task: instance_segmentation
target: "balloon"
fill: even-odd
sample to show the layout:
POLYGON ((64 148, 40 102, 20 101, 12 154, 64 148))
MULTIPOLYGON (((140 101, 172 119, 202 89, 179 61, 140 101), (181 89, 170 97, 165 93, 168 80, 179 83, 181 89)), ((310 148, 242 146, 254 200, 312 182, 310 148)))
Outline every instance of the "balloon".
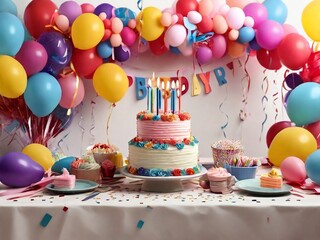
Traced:
POLYGON ((309 155, 305 162, 306 171, 309 178, 313 181, 318 184, 320 184, 320 150, 317 150, 315 151, 309 155))
POLYGON ((84 3, 80 5, 82 10, 82 13, 94 13, 95 7, 95 6, 89 3, 84 3))
POLYGON ((237 7, 231 7, 226 16, 225 17, 229 27, 232 29, 239 29, 243 26, 245 18, 245 15, 242 9, 237 7))
POLYGON ((303 183, 307 177, 306 169, 305 167, 305 163, 300 159, 296 157, 292 156, 285 158, 283 162, 281 163, 280 168, 282 175, 284 179, 290 182, 297 183, 303 183))
POLYGON ((22 153, 27 155, 28 156, 34 161, 41 165, 45 171, 49 170, 54 163, 54 162, 51 151, 48 148, 41 144, 35 143, 33 143, 26 146, 22 149, 22 153))
POLYGON ((176 47, 177 47, 183 43, 187 36, 187 32, 186 28, 182 25, 178 24, 175 24, 168 28, 164 36, 164 41, 167 47, 169 46, 176 47))
POLYGON ((71 163, 77 158, 73 156, 70 156, 62 158, 55 162, 51 168, 52 171, 56 173, 62 173, 62 169, 64 168, 68 170, 70 173, 71 163))
POLYGON ((116 8, 114 11, 114 13, 117 18, 121 19, 122 22, 124 26, 128 26, 128 24, 131 19, 135 19, 136 18, 136 14, 131 10, 127 8, 121 7, 120 8, 116 8))
POLYGON ((286 5, 280 0, 264 0, 262 4, 265 6, 268 12, 268 18, 269 20, 273 20, 281 24, 283 24, 286 20, 288 13, 286 5))
POLYGON ((246 16, 249 16, 253 18, 254 22, 253 28, 257 28, 262 22, 268 19, 268 11, 266 7, 261 3, 253 2, 254 3, 250 3, 243 8, 243 10, 246 16))
MULTIPOLYGON (((226 4, 226 0, 215 0, 214 3, 211 4, 213 4, 212 9, 209 15, 212 18, 214 18, 216 15, 221 13, 220 11, 221 7, 228 5, 226 4)), ((211 1, 213 0, 209 0, 211 1)), ((199 7, 200 9, 200 6, 199 7)))
POLYGON ((242 9, 248 4, 253 3, 251 2, 256 2, 256 0, 228 0, 226 1, 229 6, 232 7, 238 7, 242 9))
POLYGON ((210 48, 206 46, 202 46, 198 48, 196 52, 196 58, 199 64, 201 65, 209 62, 212 58, 212 52, 210 48))
POLYGON ((29 3, 25 9, 24 14, 24 22, 28 31, 32 37, 37 38, 44 32, 47 31, 47 26, 51 24, 52 17, 53 17, 56 10, 57 10, 57 6, 50 0, 34 0, 29 3))
POLYGON ((136 19, 137 24, 136 28, 140 33, 143 38, 148 41, 152 41, 157 39, 164 31, 164 26, 161 25, 161 18, 162 14, 161 10, 158 9, 154 7, 146 7, 139 13, 136 19))
POLYGON ((70 23, 67 17, 63 15, 60 15, 55 18, 55 23, 58 28, 63 32, 64 32, 68 31, 70 23))
POLYGON ((320 147, 320 121, 318 121, 313 123, 312 123, 304 126, 305 129, 312 133, 312 134, 315 138, 317 140, 318 148, 320 147))
POLYGON ((130 57, 131 53, 129 48, 125 46, 121 46, 121 44, 119 47, 115 47, 114 50, 114 52, 115 60, 121 62, 127 61, 130 57))
POLYGON ((227 51, 229 56, 233 58, 237 58, 243 56, 245 54, 246 46, 235 41, 229 41, 227 45, 228 47, 227 51))
POLYGON ((71 35, 74 46, 79 49, 84 50, 90 49, 98 45, 99 43, 102 39, 104 35, 104 25, 101 19, 96 15, 92 13, 85 13, 80 15, 80 16, 76 18, 72 25, 71 31, 71 35))
POLYGON ((17 8, 15 4, 10 0, 1 0, 0 3, 1 3, 0 6, 0 12, 7 12, 17 16, 17 8))
POLYGON ((213 23, 212 19, 208 16, 204 15, 203 17, 202 15, 202 19, 201 22, 197 24, 197 27, 200 32, 203 33, 211 32, 213 29, 214 24, 213 23))
POLYGON ((0 43, 1 41, 0 48, 0 55, 7 55, 12 56, 16 55, 19 50, 23 44, 25 31, 24 32, 24 27, 22 23, 17 16, 7 12, 0 12, 0 43))
MULTIPOLYGON (((74 53, 71 60, 75 70, 80 77, 83 77, 91 80, 95 71, 103 62, 104 55, 100 56, 97 51, 103 51, 105 50, 101 50, 99 46, 100 44, 104 44, 104 42, 101 42, 98 46, 97 48, 93 48, 86 50, 84 50, 74 49, 74 53)), ((111 55, 111 50, 110 48, 110 57, 111 55)))
POLYGON ((122 39, 122 41, 125 45, 129 46, 129 47, 133 45, 136 40, 136 33, 132 29, 128 27, 124 27, 120 34, 122 39))
POLYGON ((58 12, 61 15, 63 15, 67 17, 69 21, 70 24, 72 24, 77 17, 82 14, 82 9, 80 5, 77 2, 73 1, 64 1, 60 6, 58 12))
POLYGON ((106 13, 108 19, 111 19, 113 16, 113 11, 114 7, 110 4, 106 3, 103 3, 99 5, 95 8, 94 13, 95 15, 99 16, 102 12, 106 13))
POLYGON ((317 149, 317 144, 316 140, 312 134, 304 128, 300 127, 289 127, 280 131, 274 138, 269 148, 268 153, 268 157, 270 162, 275 166, 279 167, 285 158, 292 156, 298 157, 304 162, 308 156, 317 149))
POLYGON ((16 98, 22 95, 25 91, 27 84, 27 75, 24 68, 23 67, 18 61, 11 57, 6 55, 0 55, 0 95, 4 97, 11 98, 16 98))
POLYGON ((72 55, 72 50, 73 48, 71 43, 68 38, 67 38, 61 33, 57 31, 51 31, 42 33, 38 39, 38 42, 45 48, 48 55, 48 59, 46 64, 42 71, 47 72, 56 77, 62 70, 62 69, 68 65, 71 59, 72 55))
POLYGON ((258 50, 257 50, 256 54, 258 62, 264 67, 267 69, 272 70, 277 70, 281 68, 282 66, 278 53, 277 49, 271 50, 267 50, 262 48, 258 50))
POLYGON ((44 170, 42 166, 34 161, 27 155, 19 152, 11 152, 2 156, 0 160, 0 181, 5 185, 12 187, 24 187, 28 186, 33 183, 40 181, 43 177, 44 173, 44 170))
POLYGON ((120 34, 123 28, 123 24, 121 20, 122 19, 120 19, 116 17, 115 17, 111 19, 111 29, 113 33, 115 33, 120 34))
POLYGON ((122 99, 126 92, 128 88, 129 83, 128 78, 126 74, 122 68, 116 64, 112 63, 104 63, 98 67, 93 76, 93 84, 94 88, 98 95, 102 97, 111 103, 115 103, 122 99))
MULTIPOLYGON (((101 58, 101 62, 102 60, 103 59, 105 59, 109 58, 112 54, 113 49, 111 45, 110 41, 104 41, 98 44, 100 45, 97 46, 97 50, 98 54, 102 59, 101 58)), ((82 58, 79 58, 79 62, 81 63, 82 62, 82 58)), ((102 62, 97 66, 97 67, 102 64, 102 62)), ((93 49, 94 51, 96 50, 94 49, 93 49)))
POLYGON ((165 27, 169 27, 172 23, 172 19, 171 14, 167 12, 163 12, 163 13, 160 20, 161 24, 165 27))
POLYGON ((301 35, 297 33, 292 33, 285 36, 277 48, 281 62, 288 68, 292 70, 297 70, 301 68, 305 65, 308 60, 311 53, 311 49, 307 40, 301 35))
POLYGON ((213 58, 218 59, 222 58, 225 55, 226 51, 227 44, 224 36, 222 35, 214 35, 210 40, 212 44, 211 45, 212 54, 213 58))
POLYGON ((286 23, 282 25, 283 29, 284 29, 285 35, 287 35, 291 33, 297 33, 297 29, 293 26, 289 24, 286 24, 286 23))
POLYGON ((201 22, 202 20, 202 16, 199 12, 195 11, 189 11, 187 15, 187 17, 190 23, 195 24, 197 24, 201 22))
POLYGON ((210 15, 214 8, 214 5, 212 1, 210 0, 200 0, 198 6, 199 12, 201 15, 210 17, 210 15))
POLYGON ((74 111, 68 111, 71 109, 65 109, 59 105, 53 110, 52 114, 55 118, 61 121, 61 128, 62 130, 66 129, 71 125, 73 117, 74 117, 74 111))
POLYGON ((303 81, 300 75, 296 73, 292 73, 288 74, 285 78, 285 80, 284 80, 286 84, 289 88, 293 89, 299 85, 303 83, 303 81))
POLYGON ((176 3, 176 12, 182 14, 183 16, 187 16, 187 14, 191 11, 198 11, 198 4, 197 0, 178 0, 176 3))
POLYGON ((288 121, 281 121, 277 122, 272 125, 271 126, 267 132, 266 137, 266 143, 269 149, 272 141, 277 134, 282 130, 286 128, 291 127, 293 126, 292 122, 288 121))
POLYGON ((320 25, 318 24, 320 21, 320 14, 319 16, 320 8, 320 1, 311 1, 304 9, 302 13, 301 19, 303 28, 307 35, 314 41, 320 41, 320 25))
POLYGON ((43 46, 43 45, 38 42, 33 40, 28 40, 30 41, 25 41, 19 51, 15 57, 15 59, 19 61, 21 63, 25 70, 28 76, 29 76, 41 71, 45 66, 47 62, 48 58, 48 55, 46 50, 43 46))
POLYGON ((255 36, 255 32, 253 28, 244 26, 245 27, 240 28, 239 32, 239 36, 237 40, 239 42, 242 44, 248 43, 249 42, 253 40, 255 36))
POLYGON ((309 124, 320 120, 320 84, 312 82, 308 82, 301 84, 294 89, 293 89, 288 98, 287 103, 287 113, 291 121, 295 123, 297 126, 301 126, 309 124))
POLYGON ((193 44, 188 44, 188 40, 186 38, 185 40, 178 48, 180 52, 183 56, 190 56, 192 55, 194 51, 193 50, 193 44))
POLYGON ((59 105, 67 109, 75 107, 81 103, 83 99, 85 94, 85 90, 82 79, 77 76, 73 73, 72 73, 58 79, 61 89, 62 93, 59 105))
POLYGON ((213 19, 213 31, 217 34, 222 34, 226 33, 228 29, 228 25, 225 19, 222 15, 216 15, 213 19))
POLYGON ((28 80, 27 88, 24 93, 24 99, 27 105, 34 115, 41 117, 49 115, 57 106, 61 98, 61 88, 56 78, 55 78, 49 74, 44 72, 40 72, 31 76, 28 80))
POLYGON ((255 34, 257 42, 261 48, 264 48, 268 50, 272 50, 276 48, 280 43, 284 36, 284 31, 282 27, 278 22, 271 20, 267 20, 263 22, 262 22, 257 29, 256 36, 255 34))
POLYGON ((110 38, 110 42, 113 48, 114 47, 119 47, 121 45, 122 41, 121 35, 119 34, 112 34, 110 38))
POLYGON ((160 37, 155 40, 149 42, 149 46, 152 53, 156 55, 161 55, 167 52, 168 50, 168 49, 165 44, 164 41, 164 32, 160 37))

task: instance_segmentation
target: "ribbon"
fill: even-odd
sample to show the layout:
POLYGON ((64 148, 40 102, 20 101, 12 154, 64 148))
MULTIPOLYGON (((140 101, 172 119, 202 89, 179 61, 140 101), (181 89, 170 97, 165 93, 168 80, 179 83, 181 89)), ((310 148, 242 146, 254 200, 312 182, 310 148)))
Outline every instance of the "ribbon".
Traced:
POLYGON ((265 76, 262 83, 261 88, 263 92, 264 95, 263 96, 261 100, 261 103, 263 107, 263 111, 265 115, 265 117, 262 123, 260 134, 259 140, 261 141, 262 134, 263 132, 264 126, 268 118, 268 116, 266 110, 266 104, 263 104, 268 102, 268 97, 266 95, 268 91, 269 85, 268 79, 267 76, 265 76), (265 86, 266 84, 266 88, 265 86))
POLYGON ((95 128, 95 122, 94 107, 96 103, 94 103, 96 102, 92 100, 91 103, 91 125, 89 131, 90 137, 91 135, 90 139, 90 143, 91 145, 94 144, 95 140, 95 136, 93 132, 93 131, 95 128))
POLYGON ((137 0, 137 8, 141 11, 143 7, 143 0, 137 0))
POLYGON ((108 111, 110 111, 110 112, 107 118, 106 132, 107 138, 107 144, 110 145, 109 136, 109 125, 112 113, 115 106, 115 103, 112 103, 109 108, 108 111))
POLYGON ((225 103, 228 97, 228 94, 227 85, 225 85, 225 96, 224 100, 220 103, 219 107, 219 111, 223 114, 225 115, 226 119, 226 123, 221 126, 220 129, 222 130, 224 137, 225 138, 226 138, 226 134, 225 130, 229 123, 229 118, 228 114, 224 111, 222 109, 223 104, 225 103))
MULTIPOLYGON (((241 121, 244 121, 246 118, 247 117, 246 108, 248 101, 248 93, 250 89, 251 83, 251 78, 248 72, 246 67, 249 57, 248 55, 244 64, 244 66, 245 76, 242 78, 241 83, 243 90, 243 95, 242 93, 243 99, 242 98, 243 107, 240 111, 240 112, 239 116, 241 121), (247 80, 246 86, 244 86, 244 81, 247 80)), ((239 61, 240 66, 242 66, 241 62, 239 61)))

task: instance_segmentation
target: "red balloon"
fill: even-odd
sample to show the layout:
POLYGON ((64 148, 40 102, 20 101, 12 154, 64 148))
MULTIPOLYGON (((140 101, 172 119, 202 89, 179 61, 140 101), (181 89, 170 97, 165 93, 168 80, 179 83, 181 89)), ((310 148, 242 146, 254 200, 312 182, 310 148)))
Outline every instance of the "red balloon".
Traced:
POLYGON ((268 148, 269 148, 272 141, 277 134, 282 130, 288 127, 292 127, 294 125, 289 121, 281 121, 273 124, 269 129, 266 136, 266 141, 268 148))
POLYGON ((277 48, 278 50, 279 57, 283 65, 292 70, 297 70, 301 68, 305 65, 309 58, 311 53, 311 49, 308 42, 304 37, 297 33, 290 33, 284 37, 280 43, 277 48))
POLYGON ((57 6, 50 0, 32 0, 27 6, 24 12, 24 22, 29 34, 35 38, 38 38, 41 34, 42 33, 46 31, 51 28, 46 27, 46 26, 50 25, 56 11, 57 10, 57 6))
POLYGON ((98 54, 96 50, 96 48, 90 48, 92 49, 84 50, 74 49, 74 52, 71 60, 76 71, 79 76, 82 77, 89 79, 92 79, 94 73, 97 68, 102 64, 103 64, 103 60, 98 54))
POLYGON ((256 56, 258 61, 261 65, 267 69, 272 70, 277 70, 281 68, 282 66, 277 50, 268 50, 260 48, 256 53, 256 56))
POLYGON ((204 33, 211 32, 213 28, 213 23, 212 19, 208 16, 207 15, 203 15, 202 17, 202 21, 199 23, 197 25, 198 30, 202 33, 204 33))
POLYGON ((316 122, 309 124, 304 127, 306 129, 310 132, 311 132, 313 136, 314 136, 317 141, 317 145, 319 149, 320 145, 320 121, 316 122))
POLYGON ((152 53, 159 56, 160 55, 161 55, 167 52, 168 50, 169 49, 165 46, 164 39, 164 34, 165 36, 164 32, 159 38, 153 41, 149 41, 149 47, 152 53))
POLYGON ((182 14, 183 16, 187 16, 188 12, 191 11, 198 11, 198 7, 199 5, 197 0, 178 0, 176 4, 176 12, 182 14))

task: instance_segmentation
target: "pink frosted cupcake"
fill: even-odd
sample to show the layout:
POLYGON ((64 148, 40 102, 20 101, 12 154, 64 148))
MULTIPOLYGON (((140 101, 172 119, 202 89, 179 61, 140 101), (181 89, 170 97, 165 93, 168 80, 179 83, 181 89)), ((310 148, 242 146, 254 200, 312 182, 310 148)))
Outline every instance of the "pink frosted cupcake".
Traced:
POLYGON ((101 178, 101 168, 99 164, 95 162, 96 161, 89 156, 85 156, 87 157, 79 158, 75 159, 71 164, 70 172, 75 175, 77 179, 82 179, 89 180, 97 182, 99 182, 101 178))
POLYGON ((210 168, 207 172, 207 176, 210 183, 210 188, 211 192, 216 193, 223 193, 221 194, 231 193, 232 191, 232 187, 234 184, 234 180, 231 174, 224 168, 220 168, 210 168))

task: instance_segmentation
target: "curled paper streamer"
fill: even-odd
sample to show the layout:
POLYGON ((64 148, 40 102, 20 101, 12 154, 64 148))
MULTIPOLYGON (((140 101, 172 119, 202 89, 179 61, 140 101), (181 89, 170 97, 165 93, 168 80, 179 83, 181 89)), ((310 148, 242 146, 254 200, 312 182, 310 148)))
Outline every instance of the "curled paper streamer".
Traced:
POLYGON ((268 101, 267 93, 268 91, 269 85, 268 78, 269 77, 265 76, 262 83, 261 88, 263 92, 263 97, 262 95, 261 103, 263 107, 263 111, 265 115, 265 117, 261 125, 261 129, 260 134, 259 141, 261 141, 262 135, 264 128, 264 126, 268 118, 268 116, 266 110, 266 104, 268 101))
MULTIPOLYGON (((279 94, 277 90, 274 94, 273 92, 272 98, 273 102, 272 101, 275 113, 275 122, 277 122, 278 114, 279 113, 278 108, 276 102, 278 99, 278 94, 279 94)), ((275 78, 273 81, 274 85, 277 85, 276 80, 275 78)))
POLYGON ((143 7, 143 0, 137 0, 137 8, 141 11, 143 7))
POLYGON ((227 113, 222 110, 222 107, 223 105, 226 101, 228 97, 227 85, 225 85, 225 96, 224 100, 220 103, 219 107, 219 111, 223 114, 225 115, 226 119, 226 123, 224 124, 220 127, 222 131, 225 138, 226 138, 226 134, 225 130, 229 123, 229 117, 227 113))
MULTIPOLYGON (((81 103, 80 118, 79 123, 78 121, 78 125, 81 131, 81 139, 80 148, 80 152, 83 148, 83 141, 84 137, 85 129, 83 126, 83 113, 82 109, 83 107, 83 103, 81 103)), ((81 151, 80 154, 81 155, 82 155, 81 151)))
POLYGON ((90 138, 90 145, 94 144, 95 140, 95 136, 93 132, 93 131, 95 128, 95 122, 94 109, 95 103, 96 105, 95 101, 92 100, 91 103, 91 125, 89 130, 90 138))
MULTIPOLYGON (((247 70, 246 66, 249 59, 249 56, 248 56, 245 61, 244 66, 245 76, 242 78, 241 83, 243 90, 243 95, 242 93, 243 100, 242 98, 243 107, 244 108, 240 109, 240 113, 239 116, 241 121, 243 121, 246 119, 247 115, 246 108, 248 101, 248 94, 250 89, 251 83, 251 78, 247 70), (246 81, 246 85, 245 83, 246 81)), ((242 66, 241 62, 239 61, 240 66, 242 66)))
POLYGON ((108 112, 110 112, 108 115, 107 119, 106 130, 107 140, 107 144, 110 145, 109 136, 109 125, 112 113, 115 106, 115 104, 113 103, 111 104, 110 105, 110 106, 108 110, 108 112))

